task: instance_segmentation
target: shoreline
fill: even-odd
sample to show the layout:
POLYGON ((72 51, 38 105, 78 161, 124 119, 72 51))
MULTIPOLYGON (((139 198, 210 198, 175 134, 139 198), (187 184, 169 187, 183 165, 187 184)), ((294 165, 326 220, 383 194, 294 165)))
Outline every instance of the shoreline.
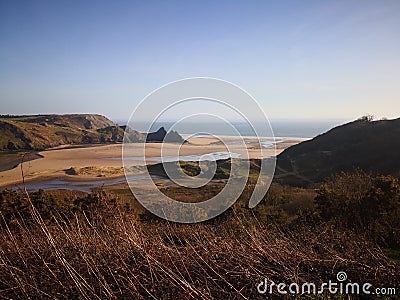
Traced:
MULTIPOLYGON (((105 145, 100 145, 84 147, 79 146, 53 149, 38 152, 37 154, 44 157, 33 160, 23 162, 24 175, 26 183, 38 183, 54 180, 60 180, 68 182, 99 182, 125 177, 122 160, 122 144, 107 144, 105 145)), ((251 141, 246 144, 246 149, 243 149, 242 145, 226 145, 214 144, 216 139, 204 138, 194 138, 190 144, 179 145, 171 143, 135 143, 123 151, 129 151, 129 157, 143 157, 144 154, 150 161, 130 160, 125 164, 139 170, 146 165, 157 164, 157 161, 151 161, 151 156, 157 158, 162 156, 192 156, 201 155, 218 152, 224 152, 229 150, 240 154, 242 159, 257 159, 269 157, 277 155, 287 148, 301 142, 306 139, 294 139, 278 141, 275 145, 276 149, 260 148, 255 147, 251 141), (143 147, 147 148, 143 154, 143 147)), ((0 172, 0 189, 10 188, 22 185, 22 176, 20 168, 15 168, 0 172)))
POLYGON ((0 165, 0 172, 11 170, 18 167, 21 163, 22 155, 25 155, 23 163, 30 161, 32 161, 38 159, 45 157, 44 156, 35 151, 31 152, 26 152, 20 151, 22 152, 9 153, 5 153, 0 156, 3 161, 0 165))

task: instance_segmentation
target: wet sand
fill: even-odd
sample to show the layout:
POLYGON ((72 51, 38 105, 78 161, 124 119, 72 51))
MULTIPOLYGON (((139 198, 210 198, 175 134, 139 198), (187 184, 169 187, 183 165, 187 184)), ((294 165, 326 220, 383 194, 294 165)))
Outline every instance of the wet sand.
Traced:
MULTIPOLYGON (((87 147, 53 149, 37 153, 44 157, 29 161, 23 163, 22 167, 26 182, 33 181, 38 182, 56 178, 69 181, 91 181, 108 179, 124 176, 122 161, 122 144, 112 144, 87 147)), ((140 168, 146 164, 154 164, 158 161, 143 161, 143 154, 149 159, 163 156, 185 156, 206 154, 216 152, 231 152, 240 154, 240 158, 253 158, 258 159, 277 155, 286 148, 302 141, 302 139, 294 139, 282 141, 276 144, 276 150, 274 149, 255 147, 251 140, 246 142, 246 149, 242 145, 233 143, 228 146, 218 143, 218 140, 210 138, 195 138, 190 140, 191 143, 182 145, 170 143, 138 143, 132 144, 124 149, 126 155, 132 158, 127 163, 131 167, 137 168, 137 173, 140 174, 140 168)), ((0 172, 0 187, 12 186, 22 182, 21 169, 19 165, 17 168, 0 172)))
POLYGON ((43 158, 42 156, 34 152, 30 152, 22 153, 24 152, 18 153, 14 153, 8 152, 10 153, 5 152, 7 153, 1 153, 0 158, 0 172, 9 170, 17 167, 21 161, 23 156, 24 160, 25 161, 29 161, 34 160, 39 158, 43 158))

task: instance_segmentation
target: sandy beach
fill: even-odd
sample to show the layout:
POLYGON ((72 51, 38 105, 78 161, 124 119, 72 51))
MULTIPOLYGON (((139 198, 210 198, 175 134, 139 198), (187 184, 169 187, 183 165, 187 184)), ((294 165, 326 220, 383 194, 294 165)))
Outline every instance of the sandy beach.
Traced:
MULTIPOLYGON (((35 181, 48 180, 54 178, 61 178, 68 181, 91 180, 101 180, 124 176, 122 161, 122 156, 123 144, 112 144, 87 147, 66 148, 54 149, 44 151, 37 153, 44 157, 23 163, 23 169, 26 182, 35 181)), ((140 172, 140 168, 147 164, 157 163, 161 156, 166 157, 197 155, 219 152, 233 152, 239 154, 241 158, 247 158, 256 159, 270 157, 278 154, 288 147, 297 144, 304 139, 287 139, 279 141, 276 145, 276 149, 262 148, 251 139, 246 139, 246 148, 241 144, 237 144, 235 139, 227 140, 223 140, 229 144, 227 145, 222 144, 218 139, 210 138, 191 138, 188 143, 182 145, 171 143, 138 143, 132 144, 124 149, 125 155, 130 157, 129 166, 137 167, 138 172, 140 172), (149 161, 144 161, 143 154, 149 161)), ((11 186, 22 182, 21 166, 8 170, 0 172, 0 187, 11 186)))

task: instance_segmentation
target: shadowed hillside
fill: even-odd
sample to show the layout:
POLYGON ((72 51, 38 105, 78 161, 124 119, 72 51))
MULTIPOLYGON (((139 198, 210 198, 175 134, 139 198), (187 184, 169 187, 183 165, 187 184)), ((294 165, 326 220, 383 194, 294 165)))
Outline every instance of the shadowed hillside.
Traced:
POLYGON ((388 175, 400 176, 400 119, 390 120, 371 121, 368 117, 364 117, 355 121, 335 128, 310 140, 291 147, 282 152, 278 157, 276 174, 278 179, 282 182, 297 185, 304 185, 315 182, 320 182, 333 175, 345 171, 352 171, 358 169, 368 172, 383 174, 388 175))

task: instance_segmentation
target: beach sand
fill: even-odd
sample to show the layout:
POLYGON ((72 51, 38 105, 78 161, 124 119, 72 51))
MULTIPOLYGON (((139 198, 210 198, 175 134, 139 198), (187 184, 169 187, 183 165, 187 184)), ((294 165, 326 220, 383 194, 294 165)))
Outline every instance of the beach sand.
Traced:
MULTIPOLYGON (((46 180, 54 178, 61 178, 73 181, 78 180, 103 180, 106 178, 113 178, 124 175, 122 161, 122 144, 112 144, 87 147, 54 149, 44 151, 37 153, 44 157, 29 161, 23 163, 24 176, 26 181, 34 181, 46 180)), ((217 139, 209 138, 192 138, 188 144, 181 145, 172 143, 139 143, 131 144, 124 149, 126 155, 133 157, 138 157, 138 160, 130 159, 128 162, 129 166, 136 167, 140 173, 140 167, 145 165, 143 158, 144 152, 147 158, 159 158, 163 153, 163 156, 177 156, 198 155, 216 152, 232 152, 240 154, 242 158, 249 158, 256 159, 269 157, 277 155, 289 146, 294 145, 302 141, 302 139, 295 139, 282 141, 275 146, 277 150, 257 147, 248 139, 245 149, 242 145, 233 143, 226 146, 220 143, 217 139)), ((21 168, 20 165, 13 169, 0 172, 0 187, 4 187, 22 183, 22 177, 21 168)), ((157 163, 157 161, 148 161, 147 164, 157 163)))

